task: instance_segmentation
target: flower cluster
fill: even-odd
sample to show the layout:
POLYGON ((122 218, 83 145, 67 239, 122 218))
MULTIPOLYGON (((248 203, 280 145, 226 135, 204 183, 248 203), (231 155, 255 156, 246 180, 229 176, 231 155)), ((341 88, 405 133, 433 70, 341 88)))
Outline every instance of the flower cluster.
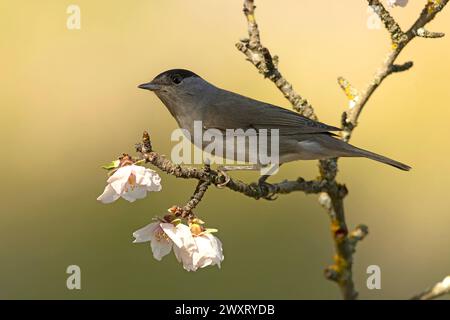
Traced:
MULTIPOLYGON (((192 271, 211 265, 215 265, 219 267, 224 258, 222 244, 218 238, 212 235, 215 229, 207 229, 203 227, 204 222, 197 218, 190 218, 187 225, 183 224, 177 216, 178 208, 169 209, 170 214, 134 232, 134 243, 150 242, 154 258, 159 261, 173 250, 178 261, 182 263, 185 270, 192 271)), ((130 202, 147 197, 147 192, 161 191, 161 178, 155 171, 136 164, 130 156, 126 155, 104 167, 113 173, 108 179, 104 192, 96 199, 103 203, 112 203, 121 197, 130 202)))
POLYGON ((211 233, 217 230, 203 228, 197 219, 187 225, 183 224, 179 218, 169 222, 162 220, 152 223, 134 232, 133 235, 135 238, 134 243, 150 242, 154 258, 159 261, 173 250, 177 259, 187 271, 196 271, 197 269, 212 265, 216 265, 220 268, 221 263, 224 259, 221 241, 211 233))

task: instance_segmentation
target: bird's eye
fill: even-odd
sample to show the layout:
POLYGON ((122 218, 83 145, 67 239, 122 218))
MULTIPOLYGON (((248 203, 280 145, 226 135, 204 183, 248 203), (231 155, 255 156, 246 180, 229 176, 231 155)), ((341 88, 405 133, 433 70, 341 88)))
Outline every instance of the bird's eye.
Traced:
POLYGON ((178 74, 176 74, 171 77, 173 83, 177 84, 181 83, 182 79, 182 77, 178 74))

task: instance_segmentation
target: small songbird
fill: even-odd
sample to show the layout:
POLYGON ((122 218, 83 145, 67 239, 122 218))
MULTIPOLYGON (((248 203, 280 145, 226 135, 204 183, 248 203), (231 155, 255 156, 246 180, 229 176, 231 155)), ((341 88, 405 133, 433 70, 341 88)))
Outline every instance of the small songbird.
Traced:
POLYGON ((257 131, 263 129, 279 129, 279 164, 292 161, 303 160, 324 159, 338 157, 364 157, 393 166, 406 171, 412 169, 407 165, 372 152, 358 148, 339 139, 332 133, 342 129, 309 119, 297 113, 271 104, 259 101, 216 87, 191 71, 182 69, 172 69, 164 72, 155 77, 152 81, 138 86, 139 88, 153 91, 163 103, 177 122, 180 128, 188 130, 193 138, 194 121, 201 121, 204 129, 216 129, 224 132, 228 129, 253 129, 257 131))

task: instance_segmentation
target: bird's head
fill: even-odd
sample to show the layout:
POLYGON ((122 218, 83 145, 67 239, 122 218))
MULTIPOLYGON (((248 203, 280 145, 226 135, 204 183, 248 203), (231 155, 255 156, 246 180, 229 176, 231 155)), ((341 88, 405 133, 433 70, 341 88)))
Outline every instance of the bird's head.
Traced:
POLYGON ((139 85, 138 88, 149 90, 154 92, 163 102, 168 107, 172 104, 194 102, 202 97, 211 85, 193 72, 185 69, 173 69, 161 73, 155 77, 152 81, 139 85))

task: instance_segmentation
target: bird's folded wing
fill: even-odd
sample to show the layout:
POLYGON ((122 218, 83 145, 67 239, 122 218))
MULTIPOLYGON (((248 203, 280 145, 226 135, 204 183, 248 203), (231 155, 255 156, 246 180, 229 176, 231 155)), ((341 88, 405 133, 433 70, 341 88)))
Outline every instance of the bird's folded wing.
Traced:
POLYGON ((244 129, 242 130, 254 129, 258 131, 262 129, 279 129, 279 135, 292 135, 310 133, 323 133, 331 131, 338 131, 342 129, 319 122, 307 118, 295 112, 223 90, 220 91, 217 96, 209 101, 203 112, 203 125, 206 130, 212 128, 221 130, 232 129, 244 129))

